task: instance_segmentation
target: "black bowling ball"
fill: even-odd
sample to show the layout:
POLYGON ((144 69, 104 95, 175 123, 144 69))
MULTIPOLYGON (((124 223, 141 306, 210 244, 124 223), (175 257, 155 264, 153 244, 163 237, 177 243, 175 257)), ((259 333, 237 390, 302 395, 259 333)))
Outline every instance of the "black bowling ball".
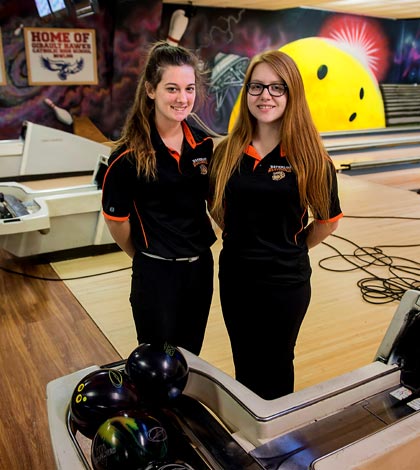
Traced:
POLYGON ((184 356, 178 348, 168 344, 156 345, 147 343, 143 343, 138 346, 130 355, 127 360, 125 370, 127 374, 136 387, 139 394, 144 400, 156 403, 164 403, 179 396, 183 391, 187 382, 189 370, 188 365, 184 356))
POLYGON ((116 415, 123 410, 136 409, 140 403, 137 390, 135 386, 124 372, 109 368, 103 368, 92 372, 86 376, 78 383, 73 392, 70 403, 70 416, 76 427, 81 433, 87 437, 92 438, 101 424, 107 419, 116 415))

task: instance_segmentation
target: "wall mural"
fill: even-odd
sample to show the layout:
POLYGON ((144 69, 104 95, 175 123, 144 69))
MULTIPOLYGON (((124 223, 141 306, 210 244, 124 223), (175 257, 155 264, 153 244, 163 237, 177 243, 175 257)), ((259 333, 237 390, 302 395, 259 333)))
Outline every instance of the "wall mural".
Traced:
MULTIPOLYGON (((338 42, 323 38, 304 38, 287 44, 279 49, 294 59, 302 75, 308 102, 315 124, 320 132, 363 129, 385 127, 385 115, 382 97, 377 81, 372 72, 350 53, 340 48, 338 42)), ((239 110, 239 98, 233 109, 229 122, 229 128, 231 127, 239 110)))
MULTIPOLYGON (((398 58, 404 38, 412 30, 419 36, 419 21, 395 21, 301 9, 295 9, 277 12, 264 12, 228 10, 222 15, 214 16, 211 9, 204 12, 200 9, 192 19, 181 42, 196 50, 210 60, 212 70, 209 89, 210 95, 209 105, 202 112, 205 119, 218 132, 225 133, 231 126, 236 117, 238 105, 238 94, 249 58, 259 52, 270 48, 282 50, 294 58, 302 74, 310 107, 317 127, 321 132, 382 127, 387 125, 386 114, 381 85, 388 83, 414 83, 419 77, 412 76, 409 81, 402 72, 398 58), (194 29, 196 24, 200 25, 200 35, 194 29)), ((420 105, 420 89, 417 100, 420 105)))
POLYGON ((84 18, 76 18, 70 15, 58 17, 46 23, 38 16, 32 0, 14 2, 0 1, 0 13, 7 84, 0 86, 0 139, 13 139, 19 137, 22 121, 26 120, 72 132, 71 125, 57 120, 54 110, 48 103, 52 103, 69 112, 74 117, 87 115, 108 139, 117 138, 133 97, 147 46, 153 41, 170 37, 171 20, 174 10, 184 10, 186 19, 179 44, 192 49, 202 58, 209 71, 208 99, 198 113, 202 120, 217 133, 226 133, 235 115, 235 106, 248 62, 253 55, 266 49, 280 49, 290 54, 296 61, 301 71, 316 124, 321 131, 376 127, 382 127, 389 124, 383 98, 383 86, 387 84, 414 84, 420 82, 420 22, 416 20, 386 20, 303 9, 293 9, 273 12, 238 9, 195 8, 190 5, 167 5, 158 0, 143 2, 124 0, 99 2, 100 10, 94 15, 84 18), (95 29, 97 39, 98 85, 47 86, 29 86, 23 35, 18 32, 21 24, 25 27, 82 28, 95 29))

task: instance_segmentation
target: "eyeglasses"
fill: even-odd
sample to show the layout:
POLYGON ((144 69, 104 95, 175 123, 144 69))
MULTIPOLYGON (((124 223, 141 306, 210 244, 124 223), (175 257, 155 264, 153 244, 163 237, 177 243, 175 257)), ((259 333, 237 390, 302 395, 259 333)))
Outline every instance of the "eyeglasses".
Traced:
POLYGON ((249 82, 246 86, 248 93, 253 96, 260 96, 266 88, 272 97, 280 97, 284 95, 288 89, 286 84, 275 83, 266 85, 261 83, 255 82, 249 82))

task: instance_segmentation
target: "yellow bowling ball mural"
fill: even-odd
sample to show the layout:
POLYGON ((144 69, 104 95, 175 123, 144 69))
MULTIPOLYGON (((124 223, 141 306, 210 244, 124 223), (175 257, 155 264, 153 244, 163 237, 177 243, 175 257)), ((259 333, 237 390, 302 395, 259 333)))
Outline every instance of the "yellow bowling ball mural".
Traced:
MULTIPOLYGON (((312 37, 298 40, 287 44, 279 49, 294 59, 301 73, 309 106, 315 123, 320 132, 364 129, 385 127, 385 115, 382 97, 377 81, 373 74, 349 53, 336 46, 333 40, 312 37)), ((239 102, 239 97, 232 111, 229 123, 229 129, 231 128, 238 112, 239 102)))

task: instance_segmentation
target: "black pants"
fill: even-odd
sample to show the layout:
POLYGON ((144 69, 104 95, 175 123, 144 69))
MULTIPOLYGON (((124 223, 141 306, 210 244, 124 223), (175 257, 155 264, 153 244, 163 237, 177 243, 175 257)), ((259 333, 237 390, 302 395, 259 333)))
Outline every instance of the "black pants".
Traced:
POLYGON ((269 400, 291 393, 294 388, 294 349, 299 330, 309 305, 311 293, 310 281, 286 287, 283 282, 277 282, 270 266, 266 264, 257 263, 253 265, 225 255, 223 249, 220 258, 219 276, 221 305, 225 322, 231 343, 236 379, 263 398, 269 400))
POLYGON ((170 261, 157 259, 138 253, 134 256, 130 298, 137 335, 138 343, 168 342, 176 346, 180 346, 197 355, 200 353, 204 338, 213 292, 213 260, 210 249, 193 262, 183 261, 170 261))

